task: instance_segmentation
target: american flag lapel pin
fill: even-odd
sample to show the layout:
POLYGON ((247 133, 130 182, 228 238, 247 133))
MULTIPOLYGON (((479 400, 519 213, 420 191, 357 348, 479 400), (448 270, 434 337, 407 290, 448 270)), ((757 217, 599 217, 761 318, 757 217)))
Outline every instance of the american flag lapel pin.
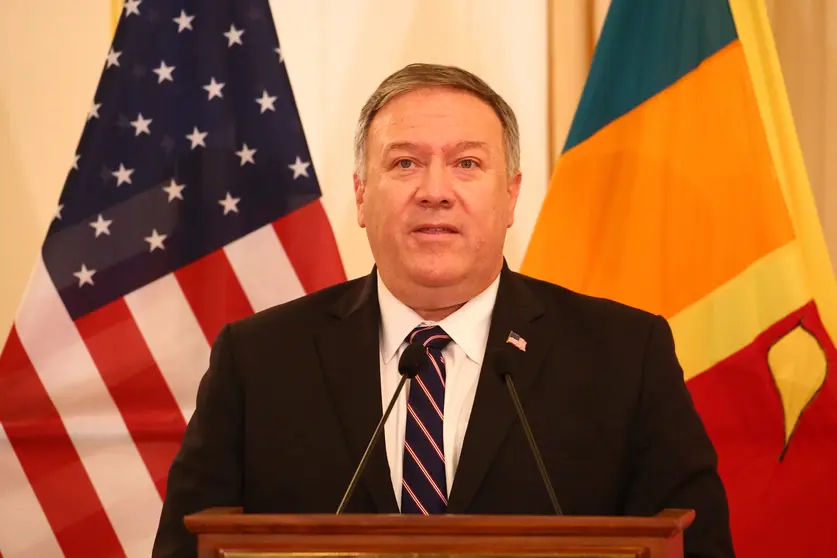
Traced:
POLYGON ((527 343, 525 339, 518 334, 513 331, 511 331, 508 336, 506 342, 511 344, 520 350, 525 352, 527 343))

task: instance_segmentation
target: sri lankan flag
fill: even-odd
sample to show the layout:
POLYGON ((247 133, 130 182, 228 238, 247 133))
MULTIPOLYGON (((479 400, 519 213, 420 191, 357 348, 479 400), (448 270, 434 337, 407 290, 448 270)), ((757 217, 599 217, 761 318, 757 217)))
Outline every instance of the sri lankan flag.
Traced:
POLYGON ((674 331, 677 350, 693 398, 720 456, 719 464, 730 502, 734 542, 739 557, 837 556, 837 391, 835 339, 837 332, 837 290, 798 144, 766 12, 760 0, 613 0, 563 153, 559 159, 521 271, 585 293, 611 298, 667 317, 674 331))

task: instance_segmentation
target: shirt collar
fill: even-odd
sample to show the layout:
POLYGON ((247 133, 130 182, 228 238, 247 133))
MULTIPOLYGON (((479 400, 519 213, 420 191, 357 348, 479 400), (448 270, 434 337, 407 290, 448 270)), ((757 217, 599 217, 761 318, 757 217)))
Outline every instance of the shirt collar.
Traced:
POLYGON ((481 366, 483 359, 491 322, 491 318, 499 285, 500 273, 494 281, 482 292, 473 298, 452 314, 438 322, 429 322, 423 319, 413 310, 405 305, 388 290, 378 274, 377 288, 381 317, 381 332, 380 345, 381 355, 386 365, 394 358, 405 339, 414 328, 422 324, 439 325, 466 354, 468 358, 481 366))

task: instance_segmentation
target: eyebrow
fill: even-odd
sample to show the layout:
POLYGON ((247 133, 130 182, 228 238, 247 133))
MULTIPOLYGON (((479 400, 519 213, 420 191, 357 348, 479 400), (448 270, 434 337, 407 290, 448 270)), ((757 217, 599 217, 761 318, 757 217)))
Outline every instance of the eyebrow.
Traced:
MULTIPOLYGON (((385 156, 392 151, 396 150, 417 151, 421 151, 422 147, 418 144, 411 142, 394 142, 384 147, 383 154, 385 156)), ((488 145, 486 142, 476 141, 460 141, 453 146, 449 151, 456 152, 464 151, 470 149, 480 149, 488 151, 488 145)))
POLYGON ((462 151, 470 149, 482 149, 488 151, 488 143, 479 141, 463 141, 456 144, 454 148, 455 151, 462 151))

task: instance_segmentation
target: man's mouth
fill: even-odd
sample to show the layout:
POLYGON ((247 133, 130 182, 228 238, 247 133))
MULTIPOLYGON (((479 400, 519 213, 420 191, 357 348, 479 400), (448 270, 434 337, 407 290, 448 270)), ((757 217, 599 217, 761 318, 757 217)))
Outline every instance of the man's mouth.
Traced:
POLYGON ((415 228, 414 228, 413 232, 416 232, 426 234, 456 234, 459 232, 457 228, 451 225, 443 224, 429 224, 425 225, 421 225, 415 228))

